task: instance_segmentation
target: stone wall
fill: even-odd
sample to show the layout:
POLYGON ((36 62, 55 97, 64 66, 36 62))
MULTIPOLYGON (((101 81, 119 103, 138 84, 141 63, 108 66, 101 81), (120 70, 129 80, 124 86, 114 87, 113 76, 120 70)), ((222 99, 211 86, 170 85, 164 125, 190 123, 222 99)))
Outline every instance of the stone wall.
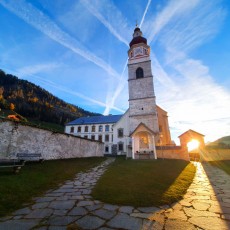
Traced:
POLYGON ((0 120, 0 158, 10 156, 16 153, 24 152, 33 153, 41 153, 44 159, 56 159, 69 158, 84 157, 103 156, 104 144, 100 142, 85 139, 66 134, 57 133, 42 129, 20 124, 16 122, 10 121, 0 120))
POLYGON ((182 148, 179 146, 171 147, 163 146, 163 148, 162 148, 158 146, 156 147, 157 157, 159 159, 178 159, 188 161, 190 161, 189 156, 189 154, 187 150, 188 149, 182 148))

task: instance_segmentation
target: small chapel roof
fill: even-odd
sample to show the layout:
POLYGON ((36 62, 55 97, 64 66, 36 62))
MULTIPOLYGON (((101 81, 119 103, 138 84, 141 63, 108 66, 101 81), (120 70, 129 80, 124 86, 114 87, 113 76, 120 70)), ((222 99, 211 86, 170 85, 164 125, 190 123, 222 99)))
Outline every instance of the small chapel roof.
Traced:
POLYGON ((193 133, 200 136, 206 136, 202 134, 191 129, 189 129, 189 130, 183 133, 179 136, 177 137, 181 138, 179 137, 189 134, 193 134, 193 133))
POLYGON ((122 115, 111 115, 105 116, 101 115, 103 116, 97 116, 85 117, 81 117, 77 119, 66 124, 67 125, 79 125, 96 124, 102 124, 111 123, 115 123, 121 119, 122 115))

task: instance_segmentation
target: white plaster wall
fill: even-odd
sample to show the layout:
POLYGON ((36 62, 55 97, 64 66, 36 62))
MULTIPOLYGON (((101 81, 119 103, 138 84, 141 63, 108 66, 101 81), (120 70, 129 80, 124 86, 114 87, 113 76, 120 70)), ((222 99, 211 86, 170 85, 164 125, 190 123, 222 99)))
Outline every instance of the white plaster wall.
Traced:
POLYGON ((118 122, 114 125, 113 130, 114 141, 113 142, 114 144, 118 144, 119 142, 123 142, 124 144, 124 151, 122 152, 118 152, 118 155, 125 154, 129 153, 128 152, 128 145, 131 145, 131 138, 129 136, 129 111, 128 109, 126 112, 118 122), (124 136, 121 138, 118 137, 118 129, 121 129, 119 128, 123 128, 123 132, 124 136))
POLYGON ((41 153, 44 159, 54 159, 71 158, 80 157, 103 156, 104 144, 97 141, 93 141, 65 134, 56 133, 49 131, 29 126, 25 126, 15 122, 7 121, 0 120, 0 157, 5 157, 16 154, 21 152, 36 153, 41 153))

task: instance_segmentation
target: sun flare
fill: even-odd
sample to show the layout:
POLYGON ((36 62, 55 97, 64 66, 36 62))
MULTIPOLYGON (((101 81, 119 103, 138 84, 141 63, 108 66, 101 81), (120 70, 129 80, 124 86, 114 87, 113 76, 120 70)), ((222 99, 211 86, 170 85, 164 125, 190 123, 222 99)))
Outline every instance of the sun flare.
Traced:
POLYGON ((199 142, 199 141, 193 139, 192 141, 188 142, 187 147, 188 147, 188 151, 194 150, 194 149, 198 148, 200 143, 199 142))

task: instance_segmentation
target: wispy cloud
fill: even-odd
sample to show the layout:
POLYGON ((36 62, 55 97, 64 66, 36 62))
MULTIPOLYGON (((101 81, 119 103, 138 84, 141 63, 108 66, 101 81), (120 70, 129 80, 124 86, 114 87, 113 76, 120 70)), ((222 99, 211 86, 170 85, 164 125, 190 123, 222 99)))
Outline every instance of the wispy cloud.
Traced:
POLYGON ((110 32, 112 34, 120 41, 129 46, 129 44, 127 40, 124 36, 128 31, 126 19, 124 18, 119 10, 112 2, 101 0, 94 0, 93 5, 91 0, 81 0, 80 2, 88 9, 90 13, 96 17, 110 32), (106 19, 106 15, 110 20, 106 19))
POLYGON ((148 40, 150 42, 157 36, 158 41, 164 50, 164 58, 160 63, 155 55, 152 55, 152 64, 157 86, 156 90, 158 104, 168 111, 170 124, 174 129, 174 134, 173 138, 176 138, 175 134, 180 134, 190 128, 197 130, 206 135, 208 140, 214 140, 225 133, 229 133, 230 127, 230 112, 228 108, 230 107, 230 94, 224 87, 217 84, 213 79, 209 72, 209 68, 200 61, 189 57, 189 52, 205 42, 217 34, 226 15, 226 13, 221 6, 221 0, 215 0, 207 2, 195 0, 193 1, 170 1, 157 15, 154 20, 151 17, 153 29, 148 40))
MULTIPOLYGON (((180 0, 170 0, 167 5, 166 5, 162 11, 160 11, 152 22, 151 28, 151 32, 148 37, 148 40, 149 44, 150 44, 156 35, 170 22, 176 17, 181 16, 179 15, 184 15, 189 11, 198 5, 198 3, 202 0, 192 0, 188 1, 180 0)), ((192 20, 192 18, 189 19, 192 20)))
POLYGON ((42 72, 46 71, 50 71, 54 69, 58 68, 59 64, 57 63, 42 63, 44 64, 40 64, 28 66, 23 67, 18 69, 17 71, 19 75, 19 76, 23 76, 24 77, 28 76, 42 72))
POLYGON ((28 3, 23 0, 1 0, 0 3, 6 8, 15 14, 29 24, 46 35, 50 38, 67 48, 86 59, 87 60, 92 62, 100 67, 106 71, 110 75, 117 77, 119 77, 119 75, 113 68, 100 58, 95 55, 83 47, 83 45, 64 31, 61 28, 42 12, 40 11, 29 3, 28 3))
POLYGON ((195 8, 191 9, 189 13, 183 15, 179 18, 174 20, 166 27, 167 29, 161 34, 160 41, 168 52, 173 52, 179 54, 179 58, 181 58, 183 53, 187 53, 198 46, 198 45, 202 44, 212 37, 217 34, 221 27, 222 22, 226 16, 226 10, 223 9, 220 4, 219 5, 220 0, 215 0, 208 2, 201 2, 195 8))

